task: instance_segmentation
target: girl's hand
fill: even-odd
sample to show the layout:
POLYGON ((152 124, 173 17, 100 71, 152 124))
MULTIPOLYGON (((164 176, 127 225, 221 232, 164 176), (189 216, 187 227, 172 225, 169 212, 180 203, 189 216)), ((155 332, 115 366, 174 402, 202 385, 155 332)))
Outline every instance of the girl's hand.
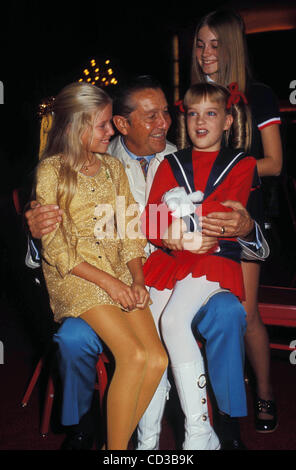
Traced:
POLYGON ((145 286, 143 283, 135 282, 134 281, 131 287, 133 291, 136 298, 136 307, 140 309, 143 309, 147 307, 150 300, 149 294, 145 286))
POLYGON ((183 234, 182 241, 183 250, 187 250, 195 254, 205 254, 214 247, 218 243, 218 239, 215 237, 208 237, 204 235, 197 231, 198 232, 187 232, 183 234))
MULTIPOLYGON (((138 298, 135 293, 133 288, 129 286, 120 280, 105 272, 86 262, 82 262, 72 269, 72 274, 73 274, 86 280, 92 282, 107 292, 113 301, 120 304, 125 310, 132 310, 136 308, 138 298)), ((135 281, 144 285, 144 278, 141 270, 142 277, 133 277, 135 285, 135 281)), ((137 264, 141 261, 139 260, 137 264)))
POLYGON ((163 235, 162 242, 165 247, 170 249, 173 250, 180 250, 184 249, 182 243, 182 237, 184 233, 187 229, 185 222, 182 219, 176 218, 166 230, 163 235))
POLYGON ((133 288, 127 285, 123 282, 118 279, 114 278, 111 275, 107 282, 103 288, 115 302, 121 304, 124 309, 128 310, 132 310, 136 308, 137 304, 137 298, 133 288))
POLYGON ((127 263, 129 269, 132 276, 133 280, 131 287, 135 300, 135 304, 136 308, 144 309, 147 306, 150 299, 148 291, 146 290, 144 277, 142 265, 142 259, 139 257, 131 260, 127 263))

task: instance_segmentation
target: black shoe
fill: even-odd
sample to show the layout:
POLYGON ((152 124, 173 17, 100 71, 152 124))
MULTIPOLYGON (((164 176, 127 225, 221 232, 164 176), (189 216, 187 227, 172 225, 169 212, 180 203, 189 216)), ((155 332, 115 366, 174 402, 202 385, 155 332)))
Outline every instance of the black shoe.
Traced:
POLYGON ((221 444, 221 449, 219 450, 247 450, 247 449, 241 440, 234 439, 232 440, 222 441, 221 444))
POLYGON ((262 433, 270 433, 275 431, 278 425, 277 413, 276 406, 275 402, 271 400, 265 400, 258 397, 257 396, 255 404, 255 427, 257 432, 262 433), (259 417, 260 412, 261 413, 272 415, 270 419, 263 419, 259 417))
POLYGON ((94 440, 94 436, 92 435, 87 434, 83 432, 80 432, 76 433, 69 433, 63 443, 61 447, 61 450, 88 450, 92 449, 94 440))
POLYGON ((221 444, 221 450, 247 450, 245 446, 241 440, 240 433, 240 429, 239 418, 235 417, 231 417, 227 414, 218 411, 214 416, 214 429, 218 436, 221 444))
POLYGON ((89 450, 93 447, 95 435, 95 426, 94 415, 91 409, 86 414, 82 416, 78 424, 73 425, 69 426, 65 426, 66 432, 66 438, 61 446, 61 450, 89 450))

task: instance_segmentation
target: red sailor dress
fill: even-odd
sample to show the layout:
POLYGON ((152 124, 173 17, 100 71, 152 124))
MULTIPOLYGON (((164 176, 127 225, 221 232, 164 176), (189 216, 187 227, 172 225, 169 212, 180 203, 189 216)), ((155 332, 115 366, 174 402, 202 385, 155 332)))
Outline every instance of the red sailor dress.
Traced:
MULTIPOLYGON (((145 284, 163 291, 164 288, 172 289, 177 281, 183 279, 189 274, 197 278, 205 275, 209 281, 219 282, 221 287, 229 290, 241 300, 245 298, 243 281, 240 260, 219 253, 220 249, 218 245, 205 254, 194 254, 187 250, 174 250, 170 251, 163 249, 162 238, 165 231, 172 222, 174 218, 171 212, 162 199, 164 193, 179 185, 167 157, 159 166, 155 175, 145 210, 142 215, 142 230, 146 236, 158 249, 151 254, 144 265, 145 284), (151 217, 151 213, 157 211, 157 217, 151 217)), ((256 166, 256 160, 250 156, 245 156, 234 164, 228 173, 202 203, 198 210, 204 216, 212 212, 228 212, 233 210, 222 205, 224 201, 229 200, 238 201, 246 206, 254 179, 254 173, 256 166)), ((219 152, 210 152, 190 150, 192 158, 192 170, 195 189, 204 192, 214 164, 223 150, 219 152)), ((221 243, 231 242, 235 246, 239 245, 235 238, 221 238, 221 243)), ((178 153, 182 156, 182 150, 178 153)))

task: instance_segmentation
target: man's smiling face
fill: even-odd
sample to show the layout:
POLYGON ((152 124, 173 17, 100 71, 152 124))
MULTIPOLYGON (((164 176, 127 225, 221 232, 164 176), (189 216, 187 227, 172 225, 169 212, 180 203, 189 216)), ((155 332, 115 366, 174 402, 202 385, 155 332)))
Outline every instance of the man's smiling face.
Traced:
POLYGON ((134 106, 134 111, 132 111, 127 119, 126 131, 124 135, 124 140, 126 145, 131 152, 138 156, 150 155, 161 152, 165 149, 167 132, 171 124, 171 118, 169 114, 167 101, 162 90, 158 89, 147 88, 147 89, 135 92, 130 99, 134 106))

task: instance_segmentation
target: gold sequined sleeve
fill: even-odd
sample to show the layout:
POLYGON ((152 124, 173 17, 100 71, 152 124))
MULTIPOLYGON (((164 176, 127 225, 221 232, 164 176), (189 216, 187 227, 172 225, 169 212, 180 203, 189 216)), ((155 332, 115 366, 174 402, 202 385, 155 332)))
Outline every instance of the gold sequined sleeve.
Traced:
POLYGON ((117 191, 117 196, 119 196, 118 203, 118 208, 116 217, 118 232, 122 240, 122 249, 120 255, 123 262, 126 263, 135 258, 142 257, 144 262, 146 258, 144 248, 147 243, 147 241, 140 228, 140 209, 131 192, 128 179, 123 166, 120 162, 119 169, 119 173, 117 191))
MULTIPOLYGON (((77 251, 78 240, 71 233, 69 222, 64 213, 63 218, 63 223, 68 243, 61 229, 60 223, 51 233, 47 234, 42 237, 42 255, 48 264, 55 266, 61 276, 64 277, 77 265, 84 261, 77 251)), ((59 163, 57 158, 52 157, 41 161, 37 169, 36 188, 36 197, 38 202, 42 205, 57 203, 57 194, 59 171, 59 163)))

